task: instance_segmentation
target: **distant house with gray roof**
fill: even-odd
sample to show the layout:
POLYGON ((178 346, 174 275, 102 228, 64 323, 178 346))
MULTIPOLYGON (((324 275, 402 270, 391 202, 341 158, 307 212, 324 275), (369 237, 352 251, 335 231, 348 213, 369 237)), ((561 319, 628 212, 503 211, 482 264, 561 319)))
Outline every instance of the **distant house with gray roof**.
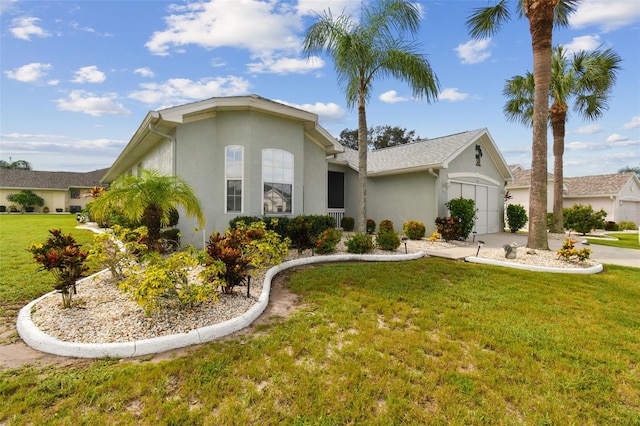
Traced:
MULTIPOLYGON (((606 220, 618 223, 624 221, 629 221, 640 225, 640 180, 636 174, 632 172, 576 177, 563 177, 563 205, 566 209, 576 204, 591 205, 595 211, 604 210, 607 214, 606 220)), ((522 204, 528 211, 529 205, 530 171, 519 165, 509 165, 515 180, 506 187, 511 196, 508 204, 522 204)), ((549 173, 547 185, 547 212, 553 212, 554 184, 554 175, 549 173)))
MULTIPOLYGON (((318 115, 254 95, 214 98, 149 112, 127 145, 106 174, 104 180, 107 184, 124 174, 136 174, 142 169, 155 169, 165 174, 179 176, 191 185, 202 202, 206 222, 205 229, 199 229, 196 222, 182 213, 178 227, 190 244, 199 247, 212 231, 225 231, 230 220, 238 216, 294 217, 303 214, 331 214, 339 224, 343 216, 357 217, 358 177, 357 152, 347 149, 318 124, 318 115)), ((487 129, 480 129, 380 150, 369 153, 367 215, 377 223, 385 219, 391 219, 399 232, 407 219, 422 221, 432 233, 436 217, 447 215, 446 201, 461 196, 474 199, 478 208, 477 233, 502 231, 504 185, 513 178, 487 129)))
POLYGON ((44 206, 35 208, 38 213, 46 207, 52 212, 74 212, 82 210, 86 204, 90 200, 83 196, 89 189, 95 186, 102 187, 101 180, 109 169, 104 169, 87 172, 60 172, 14 169, 0 169, 0 205, 0 210, 9 211, 12 203, 7 200, 7 196, 17 193, 23 190, 30 190, 45 200, 44 206))

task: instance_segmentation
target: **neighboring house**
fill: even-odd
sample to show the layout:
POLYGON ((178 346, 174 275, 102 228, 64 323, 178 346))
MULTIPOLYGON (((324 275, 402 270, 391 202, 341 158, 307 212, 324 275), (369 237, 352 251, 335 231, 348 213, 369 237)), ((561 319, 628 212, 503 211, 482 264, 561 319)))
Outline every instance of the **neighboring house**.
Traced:
MULTIPOLYGON (((591 205, 594 211, 604 210, 607 214, 606 220, 618 223, 624 221, 629 221, 640 225, 640 180, 636 174, 632 172, 621 173, 578 177, 564 177, 563 182, 563 205, 566 209, 576 204, 591 205)), ((529 204, 530 170, 526 170, 518 165, 511 165, 511 169, 515 179, 507 188, 512 197, 508 204, 521 204, 528 210, 529 204)), ((553 211, 554 186, 553 175, 549 174, 547 190, 548 196, 547 209, 548 213, 553 211)))
MULTIPOLYGON (((191 185, 202 202, 206 221, 205 230, 198 230, 196 221, 182 215, 178 225, 186 243, 201 247, 210 232, 226 230, 230 220, 238 216, 297 216, 303 214, 331 214, 339 221, 345 215, 357 218, 357 151, 347 150, 319 125, 317 115, 256 96, 214 98, 148 113, 126 147, 103 178, 104 183, 111 183, 120 175, 137 173, 140 168, 158 170, 162 173, 178 175, 191 185)), ((479 234, 502 231, 504 186, 513 177, 487 130, 481 129, 369 153, 367 215, 378 223, 384 219, 393 220, 399 233, 407 219, 423 221, 430 230, 435 230, 435 217, 447 215, 445 201, 462 196, 474 199, 479 210, 476 229, 479 234)))
POLYGON ((101 179, 108 169, 97 170, 90 172, 59 172, 13 169, 0 169, 0 211, 4 205, 7 212, 12 204, 7 199, 7 195, 18 193, 23 190, 30 190, 44 199, 44 206, 35 208, 35 212, 42 212, 46 206, 50 212, 69 212, 73 213, 81 211, 91 199, 86 196, 87 191, 94 186, 101 186, 101 179))
MULTIPOLYGON (((435 218, 449 215, 445 204, 448 200, 461 197, 474 200, 477 210, 474 231, 480 234, 494 233, 503 231, 503 217, 505 184, 513 179, 507 165, 487 129, 480 129, 422 141, 368 152, 367 216, 378 223, 385 218, 393 221, 396 231, 401 232, 403 223, 408 220, 417 220, 424 223, 429 234, 436 230, 435 218)), ((358 189, 358 152, 347 148, 344 153, 335 156, 329 160, 329 208, 343 208, 346 216, 357 217, 358 189), (345 189, 343 193, 339 192, 343 181, 345 189)))

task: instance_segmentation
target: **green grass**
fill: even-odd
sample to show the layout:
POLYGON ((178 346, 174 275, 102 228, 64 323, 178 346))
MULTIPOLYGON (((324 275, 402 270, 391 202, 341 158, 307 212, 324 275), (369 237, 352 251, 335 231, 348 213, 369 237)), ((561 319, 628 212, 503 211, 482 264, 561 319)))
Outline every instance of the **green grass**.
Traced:
POLYGON ((254 334, 204 345, 186 356, 159 362, 122 362, 107 360, 79 363, 69 367, 30 367, 0 372, 0 424, 126 424, 332 425, 341 424, 391 425, 410 424, 465 425, 560 424, 640 424, 640 279, 637 269, 606 265, 604 273, 586 276, 531 272, 431 258, 401 263, 345 263, 316 266, 288 273, 288 288, 299 295, 300 307, 292 316, 258 328, 254 334))
POLYGON ((640 244, 639 239, 637 233, 609 233, 608 236, 616 238, 617 239, 612 239, 592 238, 586 237, 590 244, 602 245, 621 248, 632 249, 640 250, 640 244))

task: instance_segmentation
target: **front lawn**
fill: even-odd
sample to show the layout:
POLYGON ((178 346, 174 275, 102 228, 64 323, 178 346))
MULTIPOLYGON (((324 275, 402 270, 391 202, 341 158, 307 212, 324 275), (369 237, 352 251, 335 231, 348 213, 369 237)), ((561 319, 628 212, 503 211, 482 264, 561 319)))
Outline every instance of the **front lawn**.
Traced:
POLYGON ((105 360, 48 367, 27 367, 0 373, 0 423, 17 424, 273 424, 314 425, 359 424, 389 425, 394 424, 640 424, 640 279, 636 269, 607 265, 603 273, 585 276, 532 272, 432 258, 400 263, 349 263, 321 265, 287 273, 286 285, 299 296, 299 309, 289 318, 276 320, 250 334, 204 345, 181 357, 158 362, 105 360))
POLYGON ((590 238, 586 237, 590 244, 602 245, 621 248, 632 249, 640 250, 640 242, 637 233, 610 233, 606 235, 617 239, 590 238))

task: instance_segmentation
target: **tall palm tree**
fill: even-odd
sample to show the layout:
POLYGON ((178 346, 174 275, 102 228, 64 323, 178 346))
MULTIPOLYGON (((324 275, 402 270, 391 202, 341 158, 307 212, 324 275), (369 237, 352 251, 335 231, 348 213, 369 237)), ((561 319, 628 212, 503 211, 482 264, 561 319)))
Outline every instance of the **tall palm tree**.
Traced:
MULTIPOLYGON (((568 26, 568 15, 574 12, 579 0, 517 0, 517 8, 520 16, 524 16, 528 19, 533 53, 533 74, 535 82, 533 114, 532 157, 529 220, 528 247, 536 249, 548 250, 546 209, 547 201, 547 131, 549 92, 551 77, 551 63, 552 35, 554 26, 568 26)), ((511 19, 507 0, 501 0, 493 6, 475 9, 466 22, 472 38, 484 38, 497 33, 502 24, 511 19)))
POLYGON ((360 23, 354 22, 349 16, 343 15, 334 18, 329 9, 318 16, 318 20, 307 29, 302 47, 308 57, 326 52, 333 61, 338 80, 346 96, 347 106, 351 108, 357 106, 358 114, 359 190, 358 215, 358 230, 365 232, 366 206, 367 150, 367 129, 366 106, 373 90, 373 82, 376 77, 393 77, 407 82, 412 89, 414 97, 423 98, 430 102, 436 99, 439 89, 439 82, 426 57, 418 52, 419 46, 415 41, 408 41, 403 38, 404 34, 412 36, 418 32, 420 20, 420 12, 416 4, 403 0, 380 0, 375 5, 363 6, 360 23))
POLYGON ((129 221, 142 223, 148 228, 149 248, 157 251, 161 227, 169 224, 171 211, 180 206, 184 208, 188 216, 197 218, 201 227, 204 225, 204 217, 200 201, 188 183, 179 177, 163 175, 156 170, 149 170, 141 169, 139 176, 132 176, 124 175, 115 180, 111 189, 99 197, 94 199, 89 205, 92 216, 99 222, 107 219, 111 208, 116 207, 129 221))
POLYGON ((11 157, 8 163, 6 160, 0 160, 0 169, 13 169, 32 170, 31 164, 28 162, 24 160, 11 161, 11 157))
MULTIPOLYGON (((601 117, 608 106, 608 97, 615 83, 622 59, 610 48, 603 51, 599 50, 588 52, 581 51, 569 57, 561 45, 553 49, 550 94, 552 103, 549 109, 549 118, 553 133, 554 175, 554 195, 552 232, 563 233, 563 165, 565 125, 568 118, 569 104, 573 99, 573 110, 579 114, 586 120, 595 120, 601 117)), ((504 108, 505 114, 510 121, 518 121, 531 127, 533 110, 534 79, 532 74, 529 72, 523 76, 514 76, 506 82, 503 93, 508 99, 504 108)))

